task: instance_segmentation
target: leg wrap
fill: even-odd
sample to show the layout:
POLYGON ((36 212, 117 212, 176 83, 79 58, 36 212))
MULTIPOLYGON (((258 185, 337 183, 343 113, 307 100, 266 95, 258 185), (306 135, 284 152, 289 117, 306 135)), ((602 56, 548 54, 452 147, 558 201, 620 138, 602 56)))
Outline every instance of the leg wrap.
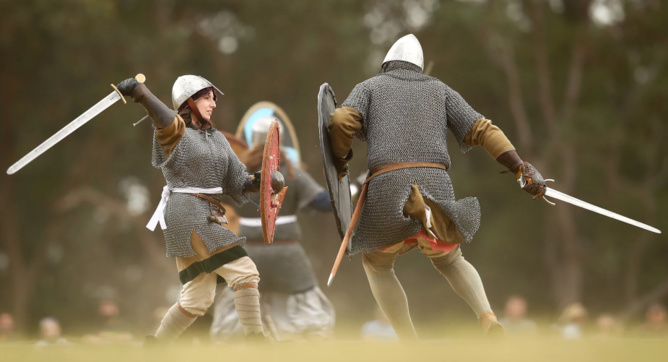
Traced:
POLYGON ((257 284, 250 284, 249 283, 236 285, 234 288, 234 301, 239 320, 243 327, 246 335, 253 333, 263 333, 263 329, 261 317, 259 298, 259 292, 257 288, 257 284))
POLYGON ((476 269, 467 261, 462 256, 459 248, 442 257, 431 258, 433 265, 447 280, 453 289, 472 309, 475 313, 478 318, 485 312, 492 311, 485 293, 482 281, 476 269))
POLYGON ((182 333, 195 321, 196 317, 182 309, 178 303, 178 302, 170 308, 163 318, 162 322, 155 335, 156 338, 163 342, 172 342, 182 333))
POLYGON ((372 292, 380 308, 392 325, 401 340, 406 341, 417 340, 417 334, 415 330, 410 316, 407 298, 403 289, 393 270, 393 264, 396 254, 385 254, 381 252, 364 254, 363 266, 367 275, 372 292))

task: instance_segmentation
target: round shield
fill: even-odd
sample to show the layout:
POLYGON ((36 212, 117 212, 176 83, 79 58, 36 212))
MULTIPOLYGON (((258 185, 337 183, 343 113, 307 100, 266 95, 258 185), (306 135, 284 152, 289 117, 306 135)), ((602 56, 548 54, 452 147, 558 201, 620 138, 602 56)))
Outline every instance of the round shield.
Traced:
POLYGON ((324 83, 320 88, 318 96, 318 118, 319 138, 323 161, 324 171, 333 211, 341 239, 343 239, 347 229, 351 221, 353 210, 351 198, 350 180, 350 176, 346 175, 343 179, 338 180, 338 173, 333 161, 335 157, 332 153, 328 127, 330 123, 331 119, 330 115, 336 110, 336 100, 334 92, 328 83, 324 83))
POLYGON ((284 187, 280 192, 275 193, 271 185, 271 176, 274 171, 279 171, 279 156, 280 152, 279 147, 280 142, 279 137, 279 124, 276 120, 270 127, 266 138, 263 156, 261 172, 262 176, 260 190, 260 199, 261 221, 264 239, 266 244, 272 244, 275 230, 275 222, 286 192, 288 187, 284 187))
POLYGON ((286 113, 277 105, 271 102, 265 101, 261 101, 250 107, 243 117, 236 131, 235 136, 245 141, 251 149, 254 147, 253 127, 259 122, 269 117, 275 119, 280 123, 281 135, 281 139, 280 146, 286 156, 292 163, 294 167, 300 167, 301 162, 300 149, 296 133, 292 124, 286 113))

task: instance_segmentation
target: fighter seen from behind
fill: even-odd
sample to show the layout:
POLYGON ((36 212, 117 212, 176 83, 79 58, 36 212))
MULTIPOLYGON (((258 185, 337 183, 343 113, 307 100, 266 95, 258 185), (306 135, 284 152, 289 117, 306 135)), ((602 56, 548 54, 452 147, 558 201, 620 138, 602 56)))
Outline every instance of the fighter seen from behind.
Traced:
POLYGON ((329 127, 332 154, 340 179, 347 177, 347 163, 352 157, 352 141, 355 136, 367 142, 368 168, 370 172, 362 188, 359 201, 346 234, 351 234, 350 254, 363 253, 363 264, 374 297, 402 340, 418 339, 411 320, 406 296, 393 268, 396 257, 416 248, 429 257, 433 265, 448 281, 457 294, 464 299, 476 314, 484 333, 504 333, 490 306, 479 273, 462 255, 460 243, 471 241, 480 224, 480 209, 476 198, 455 199, 454 189, 448 174, 451 164, 446 142, 446 133, 452 131, 463 153, 479 144, 500 163, 526 182, 524 189, 535 197, 543 196, 546 184, 539 172, 529 163, 522 160, 502 131, 474 109, 454 90, 439 80, 423 74, 423 51, 415 35, 407 35, 397 41, 386 55, 379 74, 357 85, 343 103, 331 116, 329 127))

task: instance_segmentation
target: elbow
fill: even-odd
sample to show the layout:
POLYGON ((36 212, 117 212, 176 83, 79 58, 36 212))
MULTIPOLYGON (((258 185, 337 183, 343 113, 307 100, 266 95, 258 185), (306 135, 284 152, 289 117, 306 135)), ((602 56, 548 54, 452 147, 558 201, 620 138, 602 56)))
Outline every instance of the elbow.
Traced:
POLYGON ((323 190, 318 193, 311 201, 308 205, 309 208, 322 212, 328 212, 332 210, 329 193, 323 190))

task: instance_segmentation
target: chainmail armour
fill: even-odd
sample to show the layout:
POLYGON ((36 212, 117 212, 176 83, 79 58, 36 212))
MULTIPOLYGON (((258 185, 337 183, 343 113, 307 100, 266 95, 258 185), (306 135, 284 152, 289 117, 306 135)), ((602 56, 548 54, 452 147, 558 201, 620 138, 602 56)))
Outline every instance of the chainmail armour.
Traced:
MULTIPOLYGON (((420 68, 407 62, 396 61, 390 63, 385 71, 357 85, 342 105, 357 109, 363 117, 362 128, 356 137, 367 141, 368 170, 385 164, 408 161, 438 163, 450 168, 450 158, 447 151, 446 136, 448 128, 453 132, 462 152, 468 151, 471 147, 465 144, 464 139, 477 120, 483 116, 470 107, 460 95, 438 79, 422 74, 420 68)), ((370 181, 365 202, 353 236, 351 254, 377 251, 413 236, 420 231, 421 225, 418 220, 403 215, 403 208, 411 191, 411 184, 417 184, 422 194, 437 204, 457 227, 466 241, 470 241, 480 225, 480 208, 476 198, 470 197, 456 201, 453 186, 446 170, 431 168, 406 168, 382 174, 370 181)))
MULTIPOLYGON (((272 291, 284 293, 299 293, 311 289, 317 285, 315 274, 306 252, 300 243, 279 243, 283 240, 289 240, 300 241, 302 235, 300 226, 297 222, 276 225, 274 240, 274 244, 270 246, 264 245, 262 227, 240 225, 239 234, 254 242, 246 244, 244 248, 255 263, 262 278, 260 285, 261 291, 272 291)), ((286 176, 285 185, 289 189, 282 204, 279 216, 294 215, 307 206, 323 188, 314 181, 309 174, 304 171, 294 168, 295 176, 292 180, 286 176)), ((240 216, 246 218, 259 218, 260 214, 256 207, 250 203, 236 210, 240 216)), ((259 196, 255 194, 250 197, 254 202, 259 203, 259 196)), ((284 169, 283 163, 280 168, 284 169)))
MULTIPOLYGON (((169 188, 183 188, 187 187, 208 188, 223 187, 223 193, 231 198, 237 205, 242 205, 246 200, 243 196, 243 186, 249 175, 246 171, 246 167, 237 157, 222 133, 214 130, 210 134, 201 130, 197 130, 187 127, 183 137, 167 159, 154 133, 152 165, 161 169, 169 188)), ((210 252, 236 242, 242 244, 246 238, 239 238, 230 230, 216 223, 207 221, 207 216, 211 215, 209 202, 189 194, 179 193, 171 193, 164 212, 167 229, 163 230, 167 248, 167 256, 188 257, 196 255, 190 243, 191 232, 195 231, 202 239, 210 252)), ((220 200, 222 195, 209 195, 220 200)))

